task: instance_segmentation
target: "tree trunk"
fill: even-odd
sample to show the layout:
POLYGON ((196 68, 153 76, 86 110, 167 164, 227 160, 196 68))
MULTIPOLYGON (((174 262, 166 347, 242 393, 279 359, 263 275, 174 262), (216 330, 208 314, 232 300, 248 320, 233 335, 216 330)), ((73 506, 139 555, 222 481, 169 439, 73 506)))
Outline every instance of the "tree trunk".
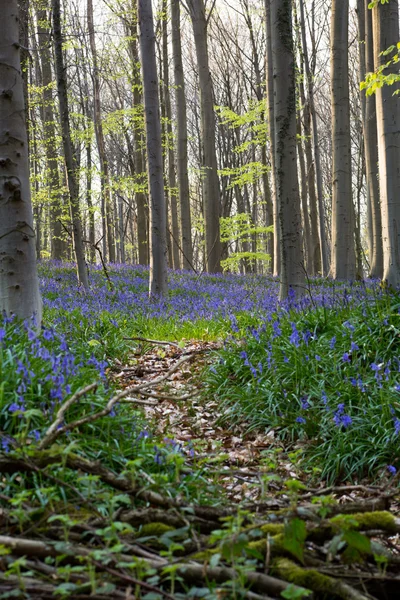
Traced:
POLYGON ((265 0, 266 36, 266 67, 268 116, 269 134, 271 154, 271 168, 272 198, 274 234, 273 239, 274 248, 273 253, 273 276, 279 276, 281 270, 280 237, 279 212, 278 198, 277 189, 278 185, 277 181, 276 162, 275 120, 274 109, 274 91, 273 68, 272 45, 271 0, 265 0))
POLYGON ((271 0, 271 39, 273 64, 275 134, 275 157, 277 181, 277 197, 279 209, 279 215, 281 250, 280 299, 286 298, 292 291, 297 297, 304 293, 305 276, 301 229, 301 216, 297 169, 296 142, 296 88, 293 44, 291 0, 271 0))
POLYGON ((188 0, 188 6, 192 22, 199 78, 200 94, 201 123, 203 160, 202 168, 203 190, 203 202, 205 229, 205 264, 208 272, 221 272, 220 262, 221 256, 220 231, 219 221, 220 215, 220 188, 217 170, 217 165, 215 139, 215 121, 213 93, 211 76, 209 66, 207 42, 207 22, 203 0, 188 0))
POLYGON ((38 47, 41 65, 43 93, 43 108, 42 112, 43 118, 44 141, 48 171, 48 182, 51 201, 50 208, 51 250, 51 258, 57 260, 61 260, 63 249, 61 217, 62 211, 61 199, 59 194, 60 186, 58 163, 58 154, 59 150, 57 146, 56 136, 55 119, 53 109, 52 83, 54 79, 52 72, 52 59, 50 49, 51 48, 50 27, 49 18, 46 9, 37 9, 37 18, 38 47))
MULTIPOLYGON (((379 171, 380 194, 382 221, 383 259, 384 266, 383 273, 383 279, 396 289, 400 284, 400 128, 400 104, 398 95, 393 94, 400 89, 399 82, 392 85, 385 85, 376 92, 376 101, 379 171)), ((391 0, 386 4, 378 4, 372 10, 375 70, 388 61, 388 56, 381 56, 381 52, 392 45, 396 46, 399 40, 399 5, 398 0, 391 0)), ((393 74, 398 75, 398 63, 394 63, 384 70, 385 75, 393 74)))
MULTIPOLYGON (((143 157, 143 137, 140 125, 135 124, 133 133, 134 139, 134 162, 137 190, 135 194, 137 213, 137 227, 138 261, 140 265, 149 265, 149 245, 148 241, 149 221, 149 209, 146 195, 141 189, 145 168, 143 157)), ((127 26, 127 33, 129 37, 129 45, 132 73, 133 95, 133 105, 138 111, 142 103, 142 84, 140 74, 138 67, 139 60, 137 42, 137 10, 135 4, 136 0, 132 0, 129 23, 127 26)))
POLYGON ((332 235, 331 274, 334 279, 354 279, 356 275, 356 265, 354 241, 354 225, 352 199, 351 160, 350 121, 348 64, 348 22, 349 0, 333 0, 331 20, 331 87, 332 109, 332 138, 333 154, 332 177, 332 235))
POLYGON ((180 21, 180 0, 171 0, 171 14, 172 42, 174 73, 176 109, 177 144, 177 167, 181 233, 183 261, 183 269, 193 269, 193 257, 190 200, 188 170, 188 144, 185 85, 183 70, 181 40, 180 21))
POLYGON ((163 85, 166 120, 167 148, 168 182, 170 203, 172 228, 171 233, 171 239, 173 263, 173 269, 180 269, 180 242, 177 200, 177 187, 175 166, 174 145, 174 140, 172 126, 172 117, 169 76, 168 43, 167 17, 168 11, 167 0, 163 0, 162 42, 163 85))
POLYGON ((2 4, 2 16, 0 20, 0 207, 0 309, 8 315, 14 314, 23 319, 36 315, 36 325, 40 328, 42 312, 42 307, 36 266, 35 243, 29 181, 28 152, 23 87, 20 58, 19 33, 18 4, 16 0, 8 0, 2 4))
POLYGON ((100 166, 101 192, 101 207, 103 234, 103 259, 106 260, 107 254, 109 257, 110 262, 115 262, 115 243, 112 225, 109 168, 106 153, 104 136, 101 115, 100 88, 100 83, 98 69, 93 16, 93 4, 92 0, 87 0, 87 19, 88 29, 93 66, 93 89, 94 119, 96 138, 99 156, 100 166), (107 244, 108 246, 108 254, 107 253, 107 244))
POLYGON ((70 208, 72 224, 74 248, 77 266, 78 280, 86 290, 89 286, 88 273, 85 258, 82 235, 82 230, 79 203, 79 195, 78 190, 76 157, 72 145, 70 127, 70 122, 67 89, 63 54, 62 47, 61 17, 60 10, 60 0, 52 0, 53 26, 53 32, 58 98, 59 99, 61 128, 68 183, 70 208))
MULTIPOLYGON (((360 93, 361 101, 363 136, 367 193, 367 227, 369 260, 370 264, 369 276, 373 278, 381 278, 383 274, 382 224, 379 195, 377 130, 376 115, 376 95, 367 95, 362 89, 360 93)), ((366 73, 374 71, 372 24, 372 12, 368 7, 369 2, 365 0, 357 0, 357 11, 359 35, 359 71, 360 81, 364 81, 366 73)))
MULTIPOLYGON (((314 100, 314 75, 311 71, 307 45, 305 25, 304 4, 304 0, 299 0, 300 12, 300 20, 302 40, 302 46, 307 85, 308 99, 308 109, 312 125, 312 142, 314 153, 315 168, 313 169, 315 173, 317 201, 318 209, 318 228, 320 256, 320 261, 315 262, 316 266, 320 263, 323 276, 327 276, 329 269, 328 253, 325 229, 325 214, 323 196, 322 169, 321 164, 317 121, 317 117, 314 100)), ((309 183, 312 175, 309 160, 313 161, 311 155, 307 160, 309 171, 309 183)), ((304 118, 307 119, 307 114, 304 118)))
POLYGON ((310 222, 307 199, 308 193, 307 179, 305 161, 302 137, 301 116, 299 111, 297 118, 297 147, 301 181, 300 192, 302 214, 303 238, 304 249, 305 267, 306 271, 309 276, 314 274, 314 266, 312 246, 313 246, 311 237, 310 222))
POLYGON ((155 38, 151 0, 138 0, 138 13, 140 36, 141 61, 144 95, 144 103, 146 127, 147 161, 150 203, 150 286, 149 290, 150 296, 163 295, 167 293, 167 275, 166 218, 161 137, 160 113, 158 91, 159 91, 155 51, 155 38))

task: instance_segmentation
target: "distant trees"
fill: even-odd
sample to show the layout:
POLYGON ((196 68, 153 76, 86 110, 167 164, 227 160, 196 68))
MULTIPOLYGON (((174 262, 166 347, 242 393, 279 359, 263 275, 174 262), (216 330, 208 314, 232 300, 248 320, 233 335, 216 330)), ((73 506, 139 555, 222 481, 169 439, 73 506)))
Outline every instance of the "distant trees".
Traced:
POLYGON ((40 327, 42 310, 36 266, 35 243, 29 181, 28 154, 24 99, 20 57, 18 5, 17 0, 8 0, 2 4, 2 15, 0 21, 0 202, 0 310, 9 315, 14 314, 21 318, 36 316, 36 323, 40 327))
MULTIPOLYGON (((156 72, 152 74, 151 86, 158 80, 161 111, 143 109, 147 86, 140 71, 150 54, 139 54, 137 0, 111 0, 100 14, 92 0, 86 0, 84 14, 73 9, 75 0, 65 0, 61 33, 59 0, 40 0, 27 12, 20 34, 33 45, 24 71, 25 91, 29 99, 30 164, 38 256, 71 259, 75 251, 80 282, 88 286, 86 259, 112 261, 128 261, 148 265, 156 255, 154 240, 167 240, 169 267, 218 272, 222 267, 244 272, 272 273, 281 279, 283 298, 291 286, 301 291, 304 275, 322 275, 342 279, 366 275, 385 277, 397 286, 397 202, 398 192, 396 124, 399 106, 392 96, 393 87, 379 88, 377 97, 358 91, 358 81, 379 68, 374 81, 383 81, 384 73, 395 77, 396 67, 382 51, 396 43, 397 0, 368 10, 368 0, 358 0, 357 16, 347 0, 296 0, 289 17, 287 3, 280 0, 240 0, 232 11, 225 0, 163 0, 155 17, 154 39, 156 72), (145 167, 154 160, 154 134, 147 131, 151 120, 161 129, 161 154, 164 180, 154 176, 149 189, 145 167), (356 21, 359 29, 359 52, 347 39, 356 35, 356 21), (160 221, 154 219, 154 201, 159 204, 160 221), (151 229, 156 220, 159 224, 157 235, 151 229), (331 58, 324 49, 331 43, 331 58), (49 18, 54 19, 51 37, 49 18)), ((155 100, 155 87, 145 103, 147 107, 155 100)))

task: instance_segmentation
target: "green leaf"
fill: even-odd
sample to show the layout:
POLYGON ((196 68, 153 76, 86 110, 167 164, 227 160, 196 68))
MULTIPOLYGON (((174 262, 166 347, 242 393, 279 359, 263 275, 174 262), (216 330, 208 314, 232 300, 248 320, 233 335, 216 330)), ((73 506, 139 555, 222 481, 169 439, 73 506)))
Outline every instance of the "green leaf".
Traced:
POLYGON ((287 600, 300 600, 307 597, 311 595, 311 591, 299 586, 295 586, 294 584, 290 584, 285 590, 281 592, 281 597, 287 600))
POLYGON ((285 524, 283 542, 283 547, 301 562, 303 563, 304 559, 304 543, 307 535, 305 523, 300 519, 295 518, 285 524))
POLYGON ((363 554, 371 554, 371 542, 369 538, 362 534, 356 531, 348 530, 343 533, 343 538, 349 546, 355 549, 359 552, 363 554))

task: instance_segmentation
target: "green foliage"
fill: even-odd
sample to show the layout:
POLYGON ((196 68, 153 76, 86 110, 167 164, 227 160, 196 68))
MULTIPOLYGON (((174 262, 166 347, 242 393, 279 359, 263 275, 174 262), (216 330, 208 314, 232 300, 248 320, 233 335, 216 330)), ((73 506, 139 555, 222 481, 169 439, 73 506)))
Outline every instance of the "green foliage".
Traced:
MULTIPOLYGON (((393 85, 400 81, 400 75, 397 73, 393 73, 385 74, 385 71, 394 64, 398 64, 400 60, 400 41, 395 45, 393 45, 381 53, 381 56, 392 56, 386 63, 382 65, 373 73, 367 73, 365 81, 360 82, 360 89, 365 90, 367 95, 372 95, 379 89, 386 85, 393 85)), ((396 89, 393 94, 399 94, 400 90, 396 89)))
MULTIPOLYGON (((271 233, 274 230, 272 226, 269 227, 257 226, 253 224, 251 217, 248 213, 240 213, 229 217, 220 217, 220 230, 221 242, 227 242, 231 244, 244 243, 251 243, 254 237, 271 233)), ((270 255, 261 251, 256 252, 244 251, 239 252, 233 252, 225 259, 220 262, 224 270, 229 270, 232 272, 239 272, 242 261, 246 261, 251 264, 258 260, 268 264, 270 261, 270 255)))
MULTIPOLYGON (((400 386, 398 355, 400 348, 399 294, 380 293, 374 298, 370 297, 355 308, 347 304, 333 309, 317 308, 311 311, 276 314, 274 318, 257 328, 250 327, 244 344, 243 338, 233 339, 226 349, 220 352, 220 360, 208 375, 208 393, 215 393, 220 400, 221 424, 233 426, 244 421, 249 430, 273 430, 278 438, 288 441, 297 439, 304 440, 304 453, 298 464, 311 473, 318 467, 318 477, 332 481, 339 479, 353 479, 360 476, 377 474, 388 465, 399 465, 400 406, 397 399, 400 386)), ((239 320, 238 326, 242 337, 243 333, 239 320)))

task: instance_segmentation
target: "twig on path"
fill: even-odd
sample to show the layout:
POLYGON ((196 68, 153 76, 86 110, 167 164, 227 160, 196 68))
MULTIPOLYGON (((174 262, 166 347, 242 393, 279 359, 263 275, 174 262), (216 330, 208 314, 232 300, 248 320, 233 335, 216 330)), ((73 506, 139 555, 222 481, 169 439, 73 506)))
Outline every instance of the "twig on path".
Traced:
MULTIPOLYGON (((60 427, 60 423, 59 414, 63 416, 68 407, 77 398, 70 398, 59 410, 55 421, 50 427, 45 437, 39 447, 40 451, 44 449, 54 442, 58 437, 67 432, 77 428, 85 424, 93 422, 108 415, 112 412, 114 406, 130 394, 139 392, 144 389, 157 385, 168 378, 174 372, 185 362, 191 359, 193 355, 192 354, 184 356, 180 359, 163 375, 154 379, 135 386, 130 386, 110 399, 104 409, 96 413, 92 414, 60 427)), ((80 396, 87 392, 88 388, 91 389, 98 384, 92 384, 80 392, 80 396)))
POLYGON ((156 345, 172 346, 178 349, 182 349, 181 348, 178 343, 168 341, 164 341, 149 339, 142 337, 134 336, 136 337, 123 337, 124 340, 140 341, 151 344, 156 345))
POLYGON ((72 395, 61 407, 56 414, 56 418, 52 424, 48 429, 38 447, 40 451, 46 448, 54 441, 53 437, 58 428, 61 424, 64 418, 64 416, 69 407, 73 405, 76 401, 89 392, 97 389, 99 383, 95 382, 79 390, 72 395))

